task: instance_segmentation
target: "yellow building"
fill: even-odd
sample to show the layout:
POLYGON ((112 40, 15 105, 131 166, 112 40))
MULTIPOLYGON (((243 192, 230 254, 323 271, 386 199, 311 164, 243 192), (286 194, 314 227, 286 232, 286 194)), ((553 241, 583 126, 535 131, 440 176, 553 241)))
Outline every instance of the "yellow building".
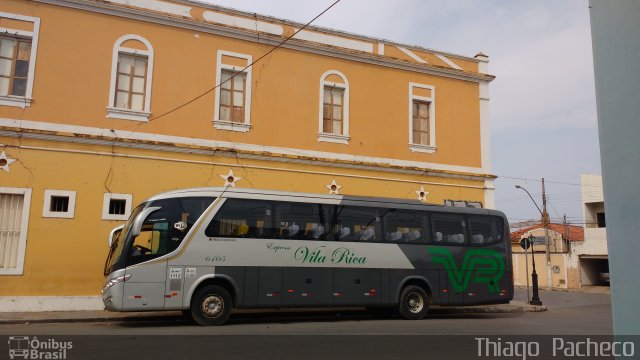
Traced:
POLYGON ((131 207, 155 193, 178 188, 233 185, 239 187, 322 193, 395 197, 442 203, 445 199, 478 201, 490 208, 494 205, 489 153, 488 84, 494 77, 488 74, 488 56, 469 57, 310 26, 300 31, 302 24, 184 0, 4 0, 0 2, 0 308, 9 310, 87 308, 102 306, 97 297, 101 285, 109 231, 128 217, 131 207), (292 37, 271 53, 274 47, 292 37))

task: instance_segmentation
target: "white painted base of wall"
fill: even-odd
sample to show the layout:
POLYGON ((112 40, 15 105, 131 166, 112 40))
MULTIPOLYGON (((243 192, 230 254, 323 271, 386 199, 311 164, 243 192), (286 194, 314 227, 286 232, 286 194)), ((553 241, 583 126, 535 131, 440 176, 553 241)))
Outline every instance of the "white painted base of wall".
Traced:
POLYGON ((71 311, 94 310, 103 310, 103 304, 100 296, 0 296, 0 312, 32 312, 55 311, 71 311))

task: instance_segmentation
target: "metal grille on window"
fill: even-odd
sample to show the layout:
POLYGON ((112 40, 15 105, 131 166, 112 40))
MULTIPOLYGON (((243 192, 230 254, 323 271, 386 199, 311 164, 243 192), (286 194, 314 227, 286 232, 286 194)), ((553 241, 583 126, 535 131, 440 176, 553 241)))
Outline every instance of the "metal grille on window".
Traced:
POLYGON ((0 37, 0 95, 4 95, 25 96, 26 92, 29 66, 31 50, 31 41, 27 39, 23 39, 6 37, 0 37))
POLYGON ((144 111, 145 98, 146 94, 147 68, 148 57, 123 54, 119 54, 117 75, 116 86, 115 107, 125 109, 139 111, 144 111))
POLYGON ((122 199, 110 199, 109 204, 109 214, 112 215, 124 215, 126 211, 126 200, 122 199))
POLYGON ((323 132, 332 134, 341 135, 343 134, 343 105, 344 89, 325 85, 323 97, 323 132))
POLYGON ((67 196, 52 196, 50 200, 50 207, 49 211, 52 212, 68 212, 69 208, 69 197, 67 196))
POLYGON ((23 208, 24 196, 16 194, 0 194, 0 269, 7 269, 16 268, 17 263, 22 214, 23 208))
POLYGON ((222 121, 234 122, 239 123, 244 123, 245 119, 245 99, 246 77, 246 73, 235 73, 231 71, 222 71, 221 74, 219 119, 222 121))
POLYGON ((414 144, 430 145, 429 140, 429 108, 430 104, 428 102, 420 101, 413 101, 412 117, 413 123, 413 135, 412 139, 414 144))

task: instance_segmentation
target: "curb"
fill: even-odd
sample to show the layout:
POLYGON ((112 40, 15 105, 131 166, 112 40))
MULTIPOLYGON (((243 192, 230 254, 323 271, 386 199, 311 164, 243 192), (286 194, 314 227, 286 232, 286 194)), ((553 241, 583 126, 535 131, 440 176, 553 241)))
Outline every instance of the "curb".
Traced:
POLYGON ((435 310, 437 309, 439 313, 454 314, 483 313, 513 313, 536 312, 543 312, 549 309, 545 306, 536 306, 518 302, 511 302, 510 304, 479 306, 457 307, 442 307, 432 308, 435 310))
MULTIPOLYGON (((181 312, 173 311, 166 312, 157 312, 153 314, 147 313, 131 313, 129 316, 124 313, 113 313, 113 315, 101 316, 72 316, 60 314, 60 317, 55 317, 56 312, 42 313, 43 317, 38 317, 19 319, 0 319, 0 325, 40 323, 73 323, 102 322, 136 322, 155 321, 159 320, 177 322, 189 321, 183 316, 181 312)), ((547 306, 535 306, 519 302, 512 302, 509 304, 478 306, 453 306, 449 307, 441 306, 433 306, 431 309, 433 314, 441 314, 502 313, 542 312, 547 310, 547 306)), ((285 313, 304 313, 321 312, 326 313, 330 312, 351 311, 357 311, 358 308, 311 308, 307 309, 284 309, 271 312, 274 316, 285 313)), ((248 315, 254 313, 264 314, 270 311, 258 310, 253 309, 235 311, 234 313, 240 315, 248 315)), ((81 312, 74 312, 75 314, 82 315, 81 312)))
MULTIPOLYGON (((165 312, 155 315, 151 315, 147 313, 127 316, 126 315, 120 316, 98 316, 76 317, 48 317, 19 319, 0 319, 0 325, 18 324, 45 323, 77 323, 100 322, 139 322, 159 320, 172 321, 184 321, 181 313, 169 312, 165 312)), ((54 314, 57 312, 51 312, 54 314)))

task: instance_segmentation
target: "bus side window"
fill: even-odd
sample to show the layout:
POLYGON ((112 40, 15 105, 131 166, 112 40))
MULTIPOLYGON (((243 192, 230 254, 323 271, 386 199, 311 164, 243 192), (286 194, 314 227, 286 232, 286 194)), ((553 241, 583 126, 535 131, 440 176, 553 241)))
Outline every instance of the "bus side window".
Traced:
POLYGON ((308 203, 278 202, 275 204, 276 210, 276 222, 278 237, 286 239, 315 240, 326 240, 328 235, 329 223, 328 205, 308 203))
POLYGON ((272 238, 274 233, 272 226, 272 203, 268 201, 264 201, 243 199, 227 199, 223 206, 216 214, 211 222, 205 230, 205 235, 209 237, 227 237, 250 238, 272 238))
POLYGON ((382 239, 381 232, 381 218, 379 209, 353 206, 337 206, 337 217, 334 229, 333 239, 337 241, 349 241, 372 242, 380 241, 382 239))
POLYGON ((502 240, 501 230, 502 228, 502 220, 497 217, 490 217, 470 216, 469 219, 470 243, 476 245, 494 243, 502 240))
POLYGON ((434 214, 431 216, 434 235, 433 239, 435 244, 463 244, 466 242, 464 217, 462 215, 446 214, 434 214))
POLYGON ((424 212, 418 212, 410 210, 403 210, 389 209, 383 214, 385 234, 385 241, 393 243, 426 243, 428 231, 428 215, 424 212))

